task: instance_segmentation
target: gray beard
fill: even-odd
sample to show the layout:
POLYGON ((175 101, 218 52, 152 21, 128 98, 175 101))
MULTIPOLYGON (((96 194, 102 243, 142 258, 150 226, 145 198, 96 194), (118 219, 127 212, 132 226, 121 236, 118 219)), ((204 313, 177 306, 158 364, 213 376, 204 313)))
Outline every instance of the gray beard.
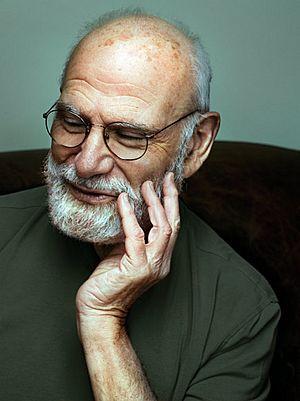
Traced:
MULTIPOLYGON (((44 175, 48 189, 48 196, 49 214, 53 225, 68 236, 87 242, 102 244, 113 244, 124 240, 124 234, 119 213, 118 213, 116 200, 100 205, 93 205, 78 201, 71 193, 66 182, 79 185, 88 189, 103 191, 113 191, 119 194, 123 192, 127 192, 129 196, 129 200, 133 208, 139 224, 145 230, 149 222, 147 207, 141 194, 140 189, 136 191, 130 186, 129 182, 114 177, 94 176, 86 179, 77 176, 76 170, 74 165, 69 165, 65 163, 59 164, 55 162, 50 151, 44 163, 44 175)), ((168 171, 174 172, 176 184, 180 187, 182 180, 182 168, 178 167, 178 156, 168 171)), ((161 176, 153 180, 157 195, 161 198, 164 173, 161 176)))

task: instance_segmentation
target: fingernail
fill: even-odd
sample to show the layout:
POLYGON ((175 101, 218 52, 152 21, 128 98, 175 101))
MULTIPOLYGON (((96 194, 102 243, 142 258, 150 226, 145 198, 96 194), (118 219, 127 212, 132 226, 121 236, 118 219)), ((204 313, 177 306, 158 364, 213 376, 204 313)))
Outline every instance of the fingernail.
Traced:
POLYGON ((168 172, 166 176, 166 177, 169 181, 174 183, 174 173, 172 172, 168 172))
POLYGON ((154 185, 152 181, 148 181, 149 188, 154 191, 154 185))
POLYGON ((129 201, 128 193, 124 192, 123 194, 122 192, 122 196, 121 198, 122 202, 126 205, 128 205, 129 201))

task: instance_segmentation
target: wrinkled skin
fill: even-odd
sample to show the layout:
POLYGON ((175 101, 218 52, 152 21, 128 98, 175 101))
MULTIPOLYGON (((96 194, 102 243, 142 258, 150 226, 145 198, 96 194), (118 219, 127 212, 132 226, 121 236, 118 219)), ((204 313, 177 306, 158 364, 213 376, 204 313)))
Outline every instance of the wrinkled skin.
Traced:
MULTIPOLYGON (((141 159, 131 162, 118 159, 106 148, 103 138, 101 125, 120 121, 143 125, 151 129, 160 129, 192 110, 190 101, 191 83, 190 65, 187 57, 188 45, 182 35, 160 20, 146 18, 139 31, 130 19, 115 22, 93 33, 83 40, 76 50, 68 66, 62 88, 60 101, 73 106, 95 125, 82 145, 71 149, 52 143, 52 156, 57 163, 69 163, 75 166, 78 176, 86 178, 98 175, 121 178, 129 181, 133 188, 141 191, 147 206, 152 227, 150 231, 145 224, 139 225, 124 192, 116 200, 125 235, 125 243, 117 241, 104 251, 100 243, 94 245, 101 259, 91 276, 79 289, 76 300, 78 332, 85 351, 86 359, 96 400, 155 400, 125 330, 124 325, 128 311, 137 298, 150 287, 165 277, 169 273, 171 257, 179 229, 178 193, 171 173, 166 174, 163 186, 163 202, 160 201, 153 188, 153 182, 164 174, 175 157, 180 141, 180 129, 176 125, 150 142, 147 152, 141 159)), ((208 155, 219 126, 219 117, 217 113, 207 113, 204 121, 195 128, 195 132, 189 144, 188 153, 184 166, 184 176, 189 177, 199 168, 208 155)), ((79 191, 71 192, 77 200, 100 205, 113 199, 113 194, 94 194, 90 199, 79 191)))

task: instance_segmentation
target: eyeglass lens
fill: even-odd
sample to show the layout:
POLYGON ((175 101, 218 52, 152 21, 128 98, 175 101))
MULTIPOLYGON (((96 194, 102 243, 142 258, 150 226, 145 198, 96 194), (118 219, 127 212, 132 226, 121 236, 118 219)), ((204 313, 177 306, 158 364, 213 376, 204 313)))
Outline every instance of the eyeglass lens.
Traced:
MULTIPOLYGON (((140 158, 145 152, 147 148, 147 139, 144 133, 133 127, 129 127, 121 123, 112 123, 107 126, 104 131, 104 138, 106 145, 110 151, 120 158, 129 160, 140 158)), ((47 117, 46 123, 47 131, 56 143, 68 147, 77 147, 85 141, 87 126, 83 119, 71 112, 58 110, 52 110, 47 117)))

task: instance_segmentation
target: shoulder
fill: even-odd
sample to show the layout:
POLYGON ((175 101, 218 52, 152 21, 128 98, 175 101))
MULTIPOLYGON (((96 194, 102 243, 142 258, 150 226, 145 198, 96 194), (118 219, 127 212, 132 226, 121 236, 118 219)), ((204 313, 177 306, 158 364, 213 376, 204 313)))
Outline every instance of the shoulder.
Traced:
POLYGON ((15 209, 24 210, 28 208, 32 208, 39 207, 46 204, 46 188, 44 186, 31 189, 10 194, 0 196, 0 209, 2 212, 5 210, 15 209))
POLYGON ((1 223, 0 228, 0 249, 18 230, 34 215, 41 210, 46 212, 47 204, 46 188, 43 187, 36 188, 11 194, 0 196, 0 219, 1 223))
POLYGON ((185 266, 191 278, 193 297, 193 303, 202 314, 201 319, 210 320, 210 328, 214 334, 216 345, 221 343, 245 326, 265 315, 266 318, 278 320, 279 310, 277 298, 268 282, 258 271, 239 255, 204 222, 184 205, 181 205, 182 228, 176 250, 176 259, 185 260, 185 266))
POLYGON ((219 279, 232 281, 241 286, 245 285, 259 289, 266 298, 272 299, 276 301, 276 296, 268 283, 263 276, 220 237, 215 231, 183 204, 181 206, 182 229, 180 234, 178 246, 181 247, 183 252, 188 252, 191 257, 191 267, 200 274, 206 274, 214 276, 219 279), (209 269, 206 267, 209 263, 209 269))

